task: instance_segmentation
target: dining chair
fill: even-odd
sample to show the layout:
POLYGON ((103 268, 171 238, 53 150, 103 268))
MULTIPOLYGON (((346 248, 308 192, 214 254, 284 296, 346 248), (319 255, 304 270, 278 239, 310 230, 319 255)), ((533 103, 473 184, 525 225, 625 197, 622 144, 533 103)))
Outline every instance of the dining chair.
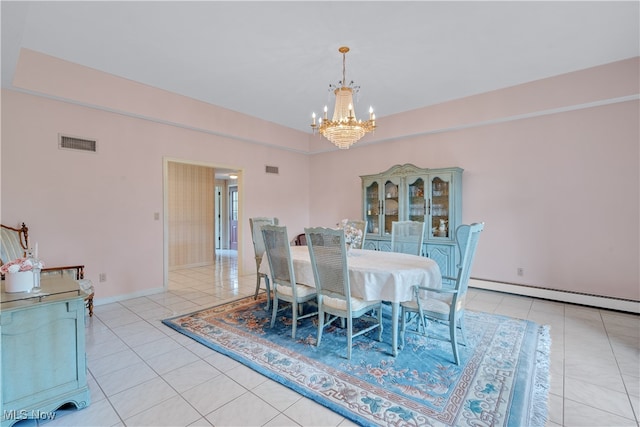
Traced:
POLYGON ((424 237, 424 232, 425 226, 424 222, 416 221, 393 221, 392 224, 391 247, 391 251, 416 255, 420 256, 422 253, 424 237))
MULTIPOLYGON (((367 225, 367 220, 359 220, 343 219, 339 225, 339 228, 341 228, 348 232, 350 230, 357 230, 359 238, 352 242, 350 242, 353 249, 360 249, 364 248, 366 235, 367 225)), ((349 236, 347 234, 347 241, 349 240, 349 236)))
POLYGON ((264 279, 267 298, 267 304, 266 309, 270 309, 271 295, 270 284, 269 277, 265 274, 260 272, 260 267, 265 251, 264 241, 261 229, 265 225, 278 225, 278 218, 272 217, 255 217, 253 218, 249 218, 256 264, 256 273, 257 277, 255 294, 253 299, 257 299, 260 288, 261 279, 264 279))
POLYGON ((296 338, 297 321, 317 315, 317 311, 301 315, 298 314, 303 312, 303 303, 316 300, 316 288, 296 283, 286 226, 270 225, 262 225, 262 231, 267 257, 269 264, 273 289, 273 304, 271 322, 271 327, 274 327, 279 307, 279 302, 283 301, 291 303, 292 317, 292 338, 296 338))
POLYGON ((474 223, 469 225, 461 225, 456 228, 455 236, 460 258, 457 276, 453 277, 443 276, 443 282, 448 282, 450 286, 444 286, 440 289, 422 286, 414 286, 414 297, 411 301, 401 303, 401 348, 404 344, 405 332, 414 332, 427 336, 426 322, 429 320, 448 324, 455 365, 459 364, 459 358, 456 334, 457 329, 461 330, 463 342, 466 346, 466 339, 464 327, 465 299, 472 266, 480 234, 484 228, 484 223, 474 223), (407 330, 407 316, 410 322, 415 321, 415 330, 407 330))
POLYGON ((382 318, 381 301, 365 301, 351 295, 347 253, 344 229, 317 228, 305 228, 309 253, 316 287, 318 306, 318 323, 317 346, 320 346, 322 335, 324 328, 338 319, 347 319, 347 358, 351 359, 353 337, 355 338, 378 327, 378 341, 382 341, 382 318), (354 333, 354 319, 362 319, 366 325, 354 333), (376 315, 371 315, 371 311, 375 311, 376 315))

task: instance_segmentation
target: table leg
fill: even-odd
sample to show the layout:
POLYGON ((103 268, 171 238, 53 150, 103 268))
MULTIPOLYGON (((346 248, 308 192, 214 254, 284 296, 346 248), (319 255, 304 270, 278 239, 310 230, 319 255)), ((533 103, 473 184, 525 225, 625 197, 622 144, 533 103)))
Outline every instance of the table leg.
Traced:
POLYGON ((392 305, 392 352, 395 358, 398 354, 398 324, 399 302, 393 302, 392 305))

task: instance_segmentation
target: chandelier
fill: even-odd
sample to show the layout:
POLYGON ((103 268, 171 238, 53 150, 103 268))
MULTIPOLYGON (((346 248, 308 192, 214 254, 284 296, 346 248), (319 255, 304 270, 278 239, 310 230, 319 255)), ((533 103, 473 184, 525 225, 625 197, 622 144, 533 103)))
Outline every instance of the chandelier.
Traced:
POLYGON ((350 51, 348 47, 341 47, 337 50, 343 55, 343 79, 336 85, 330 84, 329 90, 334 92, 335 96, 335 106, 332 120, 328 120, 327 113, 327 106, 325 105, 323 118, 319 118, 316 124, 316 113, 312 114, 312 122, 311 126, 315 134, 316 130, 340 149, 347 149, 365 135, 366 133, 371 132, 376 128, 375 119, 375 115, 372 108, 369 109, 369 120, 364 122, 356 119, 353 105, 353 94, 359 92, 359 86, 355 86, 352 80, 348 85, 346 82, 345 73, 346 53, 350 51))

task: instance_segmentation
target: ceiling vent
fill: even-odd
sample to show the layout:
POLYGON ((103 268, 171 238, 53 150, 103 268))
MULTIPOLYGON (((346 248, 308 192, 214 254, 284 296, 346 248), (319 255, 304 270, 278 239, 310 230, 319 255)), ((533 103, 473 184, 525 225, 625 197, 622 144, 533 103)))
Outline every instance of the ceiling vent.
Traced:
POLYGON ((89 139, 83 138, 74 137, 60 134, 58 144, 60 149, 77 150, 79 151, 94 152, 94 154, 97 150, 97 141, 89 139))
POLYGON ((265 172, 269 174, 279 174, 279 168, 276 166, 267 166, 269 165, 265 166, 265 172))

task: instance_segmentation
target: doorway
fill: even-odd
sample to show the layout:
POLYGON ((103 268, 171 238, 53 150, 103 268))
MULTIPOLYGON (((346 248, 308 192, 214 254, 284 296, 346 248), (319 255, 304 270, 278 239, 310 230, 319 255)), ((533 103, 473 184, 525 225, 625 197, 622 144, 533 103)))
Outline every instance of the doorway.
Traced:
POLYGON ((164 289, 168 288, 170 270, 195 268, 214 265, 218 259, 218 251, 229 249, 229 234, 231 230, 229 226, 230 213, 229 188, 234 187, 234 201, 233 216, 235 221, 233 231, 235 244, 233 249, 239 251, 238 239, 242 236, 240 213, 240 197, 241 185, 237 179, 238 169, 220 168, 215 165, 165 158, 163 162, 164 200, 163 214, 164 224, 163 251, 164 257, 164 289))
POLYGON ((229 231, 230 229, 229 238, 229 248, 233 250, 237 250, 238 246, 238 190, 237 186, 229 186, 229 231))

